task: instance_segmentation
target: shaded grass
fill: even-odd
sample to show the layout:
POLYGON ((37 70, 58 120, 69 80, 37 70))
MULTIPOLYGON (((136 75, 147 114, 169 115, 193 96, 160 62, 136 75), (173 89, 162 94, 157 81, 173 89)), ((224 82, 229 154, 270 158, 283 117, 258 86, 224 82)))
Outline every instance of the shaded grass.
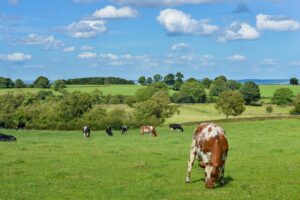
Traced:
POLYGON ((242 122, 234 123, 223 123, 229 140, 230 148, 228 160, 225 173, 227 184, 214 190, 205 189, 203 181, 204 172, 195 165, 192 172, 191 184, 184 184, 187 162, 192 132, 195 126, 186 126, 183 134, 170 134, 167 128, 158 128, 159 136, 155 138, 139 135, 138 130, 130 130, 128 134, 123 136, 116 132, 114 137, 108 137, 102 132, 93 131, 91 138, 85 139, 79 131, 66 132, 56 131, 23 131, 1 130, 3 132, 17 136, 19 142, 11 143, 0 143, 0 182, 1 186, 0 199, 123 199, 259 199, 297 199, 300 194, 299 187, 300 181, 299 160, 300 131, 299 120, 277 120, 273 121, 242 122))

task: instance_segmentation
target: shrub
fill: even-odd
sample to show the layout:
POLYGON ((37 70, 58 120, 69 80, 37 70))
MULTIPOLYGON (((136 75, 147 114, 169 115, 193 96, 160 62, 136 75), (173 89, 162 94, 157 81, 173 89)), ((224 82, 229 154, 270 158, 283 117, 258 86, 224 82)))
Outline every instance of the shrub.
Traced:
MULTIPOLYGON (((205 90, 202 84, 197 81, 190 80, 192 81, 187 81, 182 84, 184 85, 182 85, 179 94, 179 95, 184 96, 188 95, 190 102, 187 103, 204 103, 206 100, 206 95, 205 90), (182 94, 180 94, 180 93, 184 93, 182 94)), ((185 99, 187 99, 186 97, 185 99)))
POLYGON ((260 91, 258 85, 253 82, 249 81, 249 82, 244 83, 241 87, 239 91, 242 93, 244 100, 246 105, 248 105, 252 104, 257 101, 261 98, 260 91))
POLYGON ((272 113, 273 111, 273 107, 270 105, 266 107, 266 112, 268 113, 272 113))
POLYGON ((34 84, 33 82, 34 87, 39 88, 50 88, 50 82, 47 77, 41 76, 39 76, 34 82, 34 84))
POLYGON ((293 108, 290 112, 291 115, 300 115, 300 103, 296 103, 294 106, 294 110, 293 108))
POLYGON ((244 100, 242 94, 238 91, 234 90, 236 91, 226 91, 221 93, 218 100, 216 104, 216 108, 224 114, 226 115, 226 119, 227 118, 231 115, 233 116, 237 116, 241 114, 245 111, 244 100))
POLYGON ((292 91, 288 88, 281 88, 277 89, 274 93, 274 94, 272 98, 272 103, 279 105, 288 105, 292 103, 293 102, 293 98, 294 96, 292 91))

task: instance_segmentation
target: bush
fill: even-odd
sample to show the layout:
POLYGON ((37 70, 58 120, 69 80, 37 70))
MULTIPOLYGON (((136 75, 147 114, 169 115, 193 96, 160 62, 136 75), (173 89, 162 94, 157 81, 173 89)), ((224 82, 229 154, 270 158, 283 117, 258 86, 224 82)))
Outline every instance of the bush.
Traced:
POLYGON ((55 81, 54 81, 53 85, 53 89, 56 91, 60 91, 64 89, 66 86, 65 85, 65 81, 61 80, 57 80, 55 81))
POLYGON ((289 105, 293 102, 293 98, 294 96, 292 91, 288 88, 281 88, 277 89, 274 93, 274 94, 272 98, 272 103, 279 105, 289 105))
MULTIPOLYGON (((184 85, 182 85, 179 94, 179 95, 184 96, 188 95, 189 99, 190 102, 187 103, 205 103, 206 101, 206 95, 205 90, 202 84, 197 81, 190 80, 192 81, 187 81, 182 84, 184 85), (182 94, 180 94, 180 93, 184 93, 182 94)), ((186 97, 185 99, 187 99, 186 97)))
POLYGON ((226 91, 221 93, 218 100, 216 104, 216 108, 224 114, 226 115, 226 119, 227 118, 231 115, 233 116, 237 116, 241 114, 245 111, 244 100, 242 94, 238 91, 234 90, 236 91, 226 91))
POLYGON ((273 111, 273 107, 270 105, 266 107, 266 112, 268 113, 272 113, 273 111))
POLYGON ((290 84, 293 85, 298 85, 298 79, 294 77, 290 79, 290 84))
POLYGON ((50 88, 50 82, 47 77, 41 76, 39 76, 34 82, 34 84, 33 82, 34 87, 39 88, 50 88))
POLYGON ((260 91, 258 85, 253 82, 249 81, 249 82, 244 83, 241 87, 239 91, 242 93, 244 100, 246 105, 250 105, 255 103, 256 102, 261 98, 260 91))
POLYGON ((212 96, 219 96, 220 94, 228 89, 227 86, 227 85, 223 78, 220 78, 216 80, 212 83, 214 84, 211 84, 209 94, 212 96))
POLYGON ((294 106, 294 110, 293 108, 290 112, 291 115, 300 115, 300 103, 296 103, 294 106))

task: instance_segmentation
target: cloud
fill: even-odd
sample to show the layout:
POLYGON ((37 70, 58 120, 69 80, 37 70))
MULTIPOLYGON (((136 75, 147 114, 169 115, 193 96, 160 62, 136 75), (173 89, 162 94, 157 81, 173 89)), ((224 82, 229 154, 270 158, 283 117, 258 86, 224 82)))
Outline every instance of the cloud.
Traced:
POLYGON ((246 59, 246 57, 238 54, 231 56, 227 58, 229 61, 245 61, 246 59))
POLYGON ((261 62, 261 64, 268 65, 276 65, 277 64, 275 60, 276 59, 270 58, 265 58, 267 59, 263 59, 261 62))
POLYGON ((196 4, 211 3, 220 1, 222 0, 115 0, 116 3, 123 5, 129 5, 145 7, 149 7, 166 6, 177 6, 187 4, 196 4))
POLYGON ((171 50, 176 51, 183 51, 187 50, 190 46, 188 44, 184 43, 178 43, 173 45, 172 44, 171 50))
POLYGON ((93 46, 85 45, 80 48, 80 49, 85 51, 89 51, 94 49, 94 47, 93 46))
POLYGON ((238 23, 234 22, 227 28, 226 28, 222 36, 220 38, 219 36, 219 41, 224 42, 230 40, 253 40, 257 39, 260 35, 256 28, 250 26, 249 24, 245 23, 238 23))
POLYGON ((277 16, 271 15, 258 14, 256 17, 256 25, 258 29, 262 30, 267 29, 267 30, 280 31, 296 31, 300 29, 300 23, 297 21, 293 19, 291 19, 281 15, 277 16))
POLYGON ((95 0, 72 0, 76 3, 81 3, 79 4, 83 3, 81 4, 88 3, 93 3, 97 1, 95 0))
POLYGON ((8 0, 9 3, 13 5, 19 5, 21 1, 22 0, 8 0))
POLYGON ((64 31, 68 33, 71 37, 78 38, 91 38, 95 37, 99 34, 103 34, 103 33, 107 32, 108 29, 107 29, 105 21, 101 20, 81 20, 81 21, 70 23, 67 27, 63 28, 64 31))
POLYGON ((22 45, 35 46, 42 46, 46 49, 56 49, 60 48, 64 46, 64 42, 61 41, 56 39, 55 38, 53 35, 48 36, 44 36, 36 34, 30 34, 25 38, 22 39, 18 42, 22 45))
POLYGON ((207 19, 206 21, 202 20, 203 21, 192 19, 191 16, 181 11, 174 9, 166 9, 161 11, 159 16, 157 18, 158 22, 163 26, 169 35, 179 35, 183 34, 198 35, 210 35, 214 33, 214 32, 218 30, 218 27, 213 25, 208 24, 207 19))
POLYGON ((63 49, 63 52, 73 52, 77 49, 73 46, 69 46, 71 47, 67 47, 63 49))
POLYGON ((246 3, 242 2, 241 2, 237 4, 236 9, 232 12, 237 13, 241 13, 250 12, 250 10, 247 5, 246 3))
POLYGON ((119 9, 113 6, 106 6, 106 7, 95 11, 92 16, 92 18, 97 19, 112 19, 129 18, 134 18, 138 16, 138 11, 129 7, 125 7, 119 8, 119 9))
POLYGON ((296 60, 292 61, 291 60, 290 65, 300 66, 300 61, 296 60))
POLYGON ((20 53, 11 53, 13 54, 9 54, 3 55, 5 54, 0 55, 0 60, 11 62, 23 62, 28 61, 32 59, 32 56, 28 54, 20 53))
POLYGON ((78 56, 78 58, 83 59, 92 59, 97 57, 97 54, 96 53, 88 52, 82 52, 84 53, 80 53, 78 56))

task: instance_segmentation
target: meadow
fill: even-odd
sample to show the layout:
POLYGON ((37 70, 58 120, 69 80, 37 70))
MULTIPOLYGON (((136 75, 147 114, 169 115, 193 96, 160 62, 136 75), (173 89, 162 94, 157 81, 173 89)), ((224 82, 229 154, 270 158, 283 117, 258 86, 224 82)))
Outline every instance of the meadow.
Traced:
POLYGON ((1 130, 1 132, 15 135, 18 139, 17 143, 0 143, 0 199, 6 200, 13 199, 33 200, 38 199, 200 199, 238 199, 299 199, 300 192, 299 188, 300 182, 299 160, 300 132, 299 120, 271 120, 269 121, 241 122, 221 123, 226 131, 230 146, 229 155, 225 171, 226 185, 212 190, 206 189, 203 182, 204 172, 195 164, 192 172, 190 185, 185 183, 186 168, 192 133, 195 126, 186 126, 184 134, 176 133, 171 134, 166 127, 158 127, 159 136, 155 138, 148 136, 140 136, 139 130, 131 130, 125 135, 121 135, 119 131, 115 131, 113 137, 106 136, 103 131, 93 131, 91 138, 83 138, 81 131, 39 131, 29 130, 23 131, 1 130))

